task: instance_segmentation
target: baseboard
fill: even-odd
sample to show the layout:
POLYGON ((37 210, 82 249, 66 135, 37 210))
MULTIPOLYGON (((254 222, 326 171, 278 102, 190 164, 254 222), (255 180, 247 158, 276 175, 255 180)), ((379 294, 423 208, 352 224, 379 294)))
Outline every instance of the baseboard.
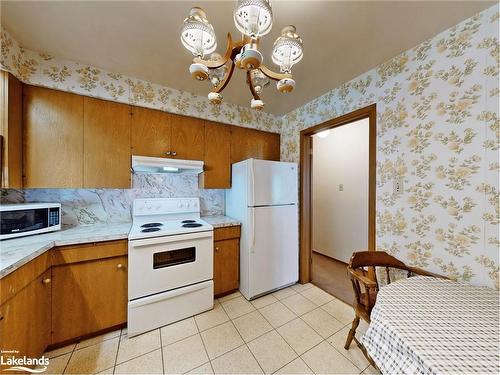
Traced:
POLYGON ((342 263, 347 265, 348 263, 342 261, 332 257, 332 256, 327 255, 316 250, 312 249, 312 253, 313 252, 317 254, 328 258, 334 261, 342 263))

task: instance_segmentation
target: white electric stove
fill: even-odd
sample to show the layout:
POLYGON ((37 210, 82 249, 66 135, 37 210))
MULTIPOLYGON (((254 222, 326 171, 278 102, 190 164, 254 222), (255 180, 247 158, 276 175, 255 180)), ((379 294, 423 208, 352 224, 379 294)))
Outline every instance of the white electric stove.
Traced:
POLYGON ((133 336, 194 315, 213 308, 213 227, 200 219, 200 204, 198 198, 153 198, 151 199, 136 199, 133 204, 132 216, 133 222, 129 235, 128 268, 128 335, 133 336))

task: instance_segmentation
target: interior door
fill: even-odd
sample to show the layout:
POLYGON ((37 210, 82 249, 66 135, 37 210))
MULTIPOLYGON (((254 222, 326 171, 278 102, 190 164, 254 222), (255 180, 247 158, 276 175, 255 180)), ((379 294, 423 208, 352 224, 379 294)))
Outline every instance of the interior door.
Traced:
POLYGON ((297 206, 293 205, 288 206, 258 207, 249 209, 251 224, 253 229, 249 239, 250 261, 249 290, 250 298, 268 291, 293 283, 298 280, 298 217, 297 206))
POLYGON ((250 183, 249 190, 249 206, 260 206, 296 204, 298 196, 297 183, 297 165, 292 163, 258 160, 252 160, 249 164, 250 183))

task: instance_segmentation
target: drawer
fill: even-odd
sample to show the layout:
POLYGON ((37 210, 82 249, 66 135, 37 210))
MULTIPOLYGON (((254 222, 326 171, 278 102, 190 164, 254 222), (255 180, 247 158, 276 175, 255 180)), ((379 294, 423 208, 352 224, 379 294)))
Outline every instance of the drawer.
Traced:
POLYGON ((214 241, 217 241, 231 239, 239 239, 240 237, 240 226, 238 225, 236 226, 225 227, 215 228, 214 231, 214 241))
POLYGON ((57 247, 52 250, 52 266, 75 263, 99 259, 102 259, 119 256, 126 256, 128 253, 128 240, 119 240, 115 241, 97 242, 82 244, 57 247))

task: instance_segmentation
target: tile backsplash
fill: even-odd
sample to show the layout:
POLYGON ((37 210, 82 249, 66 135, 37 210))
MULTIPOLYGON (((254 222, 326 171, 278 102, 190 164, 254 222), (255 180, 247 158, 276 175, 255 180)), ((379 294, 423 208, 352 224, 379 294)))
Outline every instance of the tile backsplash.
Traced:
POLYGON ((129 189, 28 189, 24 190, 6 189, 1 190, 1 203, 40 202, 60 202, 62 206, 62 223, 69 226, 126 222, 131 220, 131 209, 133 200, 137 198, 200 197, 202 215, 220 215, 224 213, 224 190, 211 189, 207 190, 198 188, 198 177, 194 175, 148 174, 133 174, 133 187, 129 189))

